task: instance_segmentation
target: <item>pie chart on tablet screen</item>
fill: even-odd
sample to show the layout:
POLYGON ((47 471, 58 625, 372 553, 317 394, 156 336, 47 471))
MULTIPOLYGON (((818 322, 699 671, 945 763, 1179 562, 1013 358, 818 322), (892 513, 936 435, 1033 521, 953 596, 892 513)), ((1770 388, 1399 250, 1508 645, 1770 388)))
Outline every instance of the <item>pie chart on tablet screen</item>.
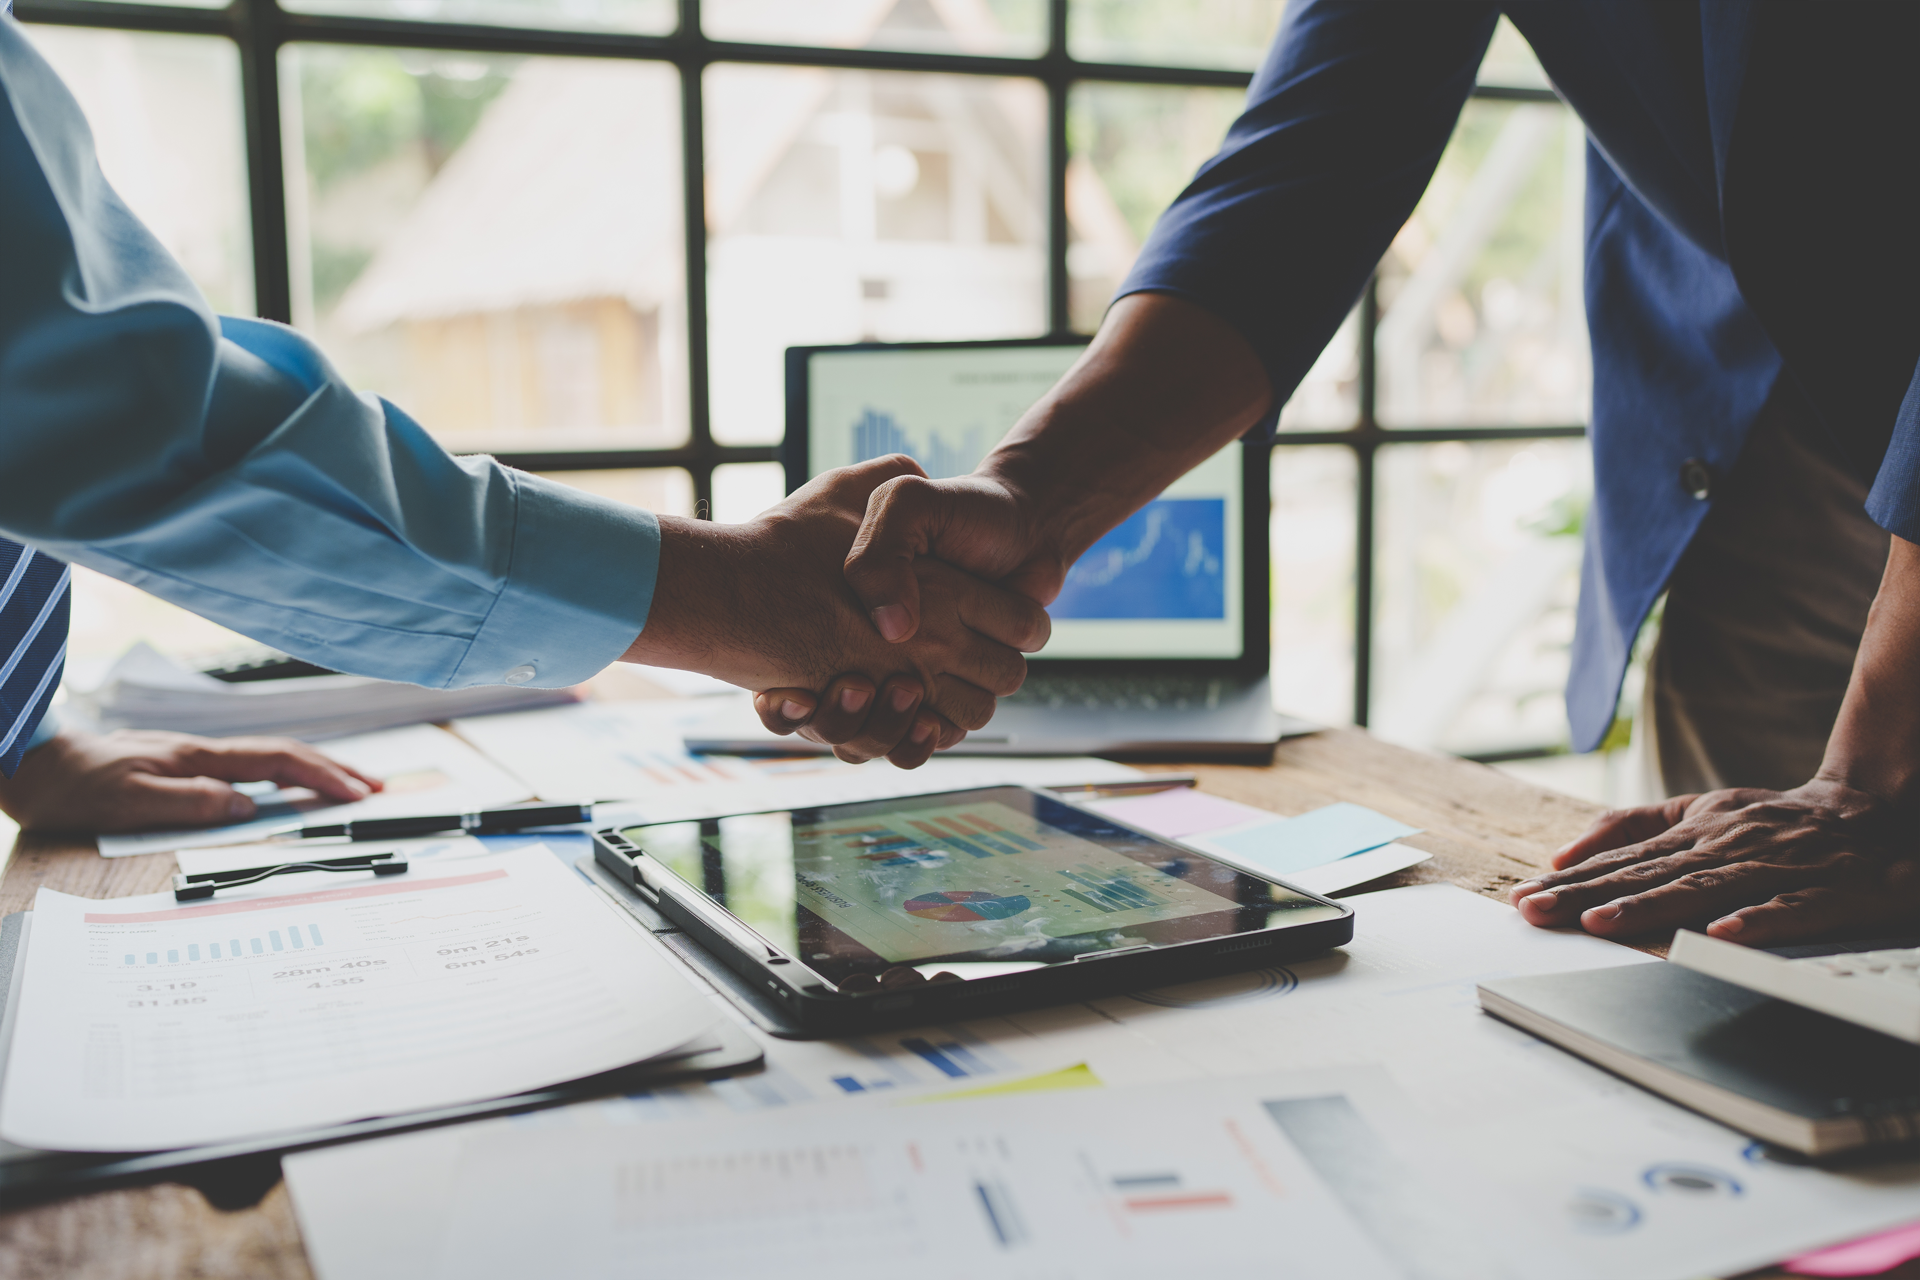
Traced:
POLYGON ((919 918, 949 922, 975 922, 1008 918, 1026 911, 1032 904, 1025 896, 1004 896, 986 891, 970 890, 954 890, 928 893, 907 900, 902 904, 905 911, 919 918))

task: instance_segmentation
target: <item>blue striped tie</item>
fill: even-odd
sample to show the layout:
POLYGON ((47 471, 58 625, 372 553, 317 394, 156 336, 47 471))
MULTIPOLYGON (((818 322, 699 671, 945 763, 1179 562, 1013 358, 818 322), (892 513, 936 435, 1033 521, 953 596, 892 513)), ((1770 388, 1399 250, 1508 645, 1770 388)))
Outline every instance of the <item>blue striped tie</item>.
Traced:
POLYGON ((11 779, 59 684, 64 665, 69 623, 70 568, 63 562, 0 537, 0 774, 11 779))

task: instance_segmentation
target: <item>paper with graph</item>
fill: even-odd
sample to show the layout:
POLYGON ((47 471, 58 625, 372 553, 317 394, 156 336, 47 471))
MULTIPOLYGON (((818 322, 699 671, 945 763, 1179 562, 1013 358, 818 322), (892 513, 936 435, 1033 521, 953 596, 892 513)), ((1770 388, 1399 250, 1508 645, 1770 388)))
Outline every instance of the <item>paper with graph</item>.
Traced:
POLYGON ((310 873, 203 902, 176 905, 170 893, 101 902, 40 890, 0 1104, 0 1134, 20 1145, 49 1149, 127 1151, 181 1147, 475 1101, 550 1086, 670 1053, 698 1038, 718 1012, 629 921, 540 846, 493 856, 459 860, 395 877, 310 873))

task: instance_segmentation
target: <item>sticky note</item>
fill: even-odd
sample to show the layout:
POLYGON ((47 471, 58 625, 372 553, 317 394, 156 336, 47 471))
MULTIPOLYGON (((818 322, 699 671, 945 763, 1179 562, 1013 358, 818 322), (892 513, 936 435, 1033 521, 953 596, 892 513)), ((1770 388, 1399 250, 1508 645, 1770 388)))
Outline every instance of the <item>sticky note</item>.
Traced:
POLYGON ((1913 1224, 1798 1256, 1781 1265, 1782 1269, 1792 1274, 1822 1277, 1843 1277, 1879 1275, 1904 1262, 1920 1256, 1920 1224, 1913 1224))
POLYGON ((1278 815, 1202 792, 1190 787, 1179 787, 1143 796, 1122 797, 1094 802, 1086 806, 1118 820, 1170 839, 1180 839, 1190 835, 1245 825, 1256 820, 1278 821, 1278 815))
POLYGON ((1348 803, 1338 803, 1295 817, 1210 835, 1205 842, 1277 875, 1317 866, 1378 847, 1419 831, 1364 807, 1348 803))

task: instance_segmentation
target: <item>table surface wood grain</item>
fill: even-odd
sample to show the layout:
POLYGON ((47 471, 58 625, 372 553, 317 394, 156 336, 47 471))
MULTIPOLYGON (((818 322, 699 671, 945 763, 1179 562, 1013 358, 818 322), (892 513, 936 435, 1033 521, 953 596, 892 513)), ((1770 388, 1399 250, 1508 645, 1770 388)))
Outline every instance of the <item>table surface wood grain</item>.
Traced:
MULTIPOLYGON (((1270 766, 1175 765, 1196 773, 1205 791, 1289 815, 1340 800, 1365 805, 1423 830, 1404 842, 1432 853, 1431 861, 1366 887, 1446 881, 1498 899, 1598 816, 1598 806, 1530 785, 1482 765, 1387 745, 1358 730, 1334 729, 1281 743, 1270 766)), ((254 1207, 224 1213, 184 1184, 163 1184, 89 1194, 0 1214, 0 1276, 18 1280, 308 1280, 312 1275, 283 1182, 254 1207)), ((28 908, 42 886, 92 899, 163 891, 176 867, 171 853, 110 860, 98 857, 92 843, 23 833, 0 880, 0 915, 28 908)))

